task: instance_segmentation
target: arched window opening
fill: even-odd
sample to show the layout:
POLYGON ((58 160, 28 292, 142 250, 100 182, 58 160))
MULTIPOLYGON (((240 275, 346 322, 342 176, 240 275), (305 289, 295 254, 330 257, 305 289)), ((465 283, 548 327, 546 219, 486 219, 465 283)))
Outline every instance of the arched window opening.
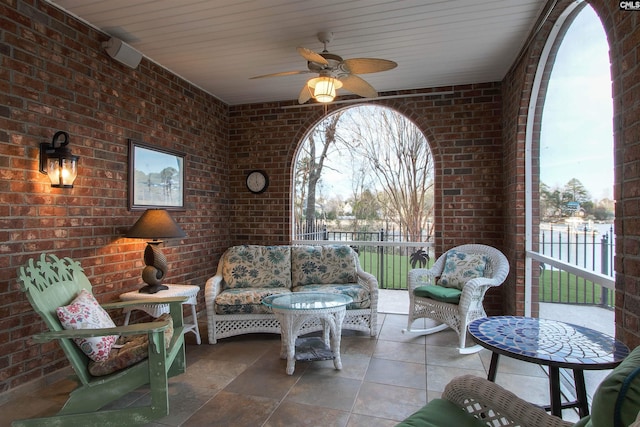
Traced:
POLYGON ((326 117, 311 130, 299 146, 293 170, 294 188, 292 203, 294 242, 302 243, 335 241, 346 242, 358 248, 364 269, 376 275, 382 288, 406 289, 406 273, 411 264, 423 266, 428 262, 433 227, 434 191, 433 159, 426 137, 415 124, 396 111, 385 107, 365 105, 342 109, 326 117))
POLYGON ((614 210, 613 193, 613 108, 608 43, 602 24, 594 10, 587 4, 573 5, 559 21, 559 31, 551 35, 536 76, 538 92, 533 94, 532 99, 543 103, 535 109, 541 112, 534 117, 540 121, 527 129, 533 159, 527 159, 528 172, 531 176, 528 201, 527 222, 530 233, 528 252, 527 293, 531 299, 527 303, 528 314, 565 320, 569 309, 574 322, 613 334, 613 275, 614 234, 613 229, 614 210), (603 310, 596 316, 593 312, 598 308, 603 310))

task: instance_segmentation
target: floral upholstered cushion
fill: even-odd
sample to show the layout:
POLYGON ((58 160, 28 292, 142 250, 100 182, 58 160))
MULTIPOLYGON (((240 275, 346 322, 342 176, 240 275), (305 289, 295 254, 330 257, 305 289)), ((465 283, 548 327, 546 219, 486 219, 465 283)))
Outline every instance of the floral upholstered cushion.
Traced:
POLYGON ((291 288, 291 273, 290 246, 275 246, 243 245, 229 248, 226 253, 222 273, 227 288, 291 288))
POLYGON ((290 293, 291 291, 286 288, 234 288, 225 290, 216 296, 214 303, 214 309, 217 314, 258 314, 271 313, 271 310, 266 306, 262 304, 262 299, 268 295, 290 293))
POLYGON ((464 286, 469 280, 480 277, 484 277, 488 261, 487 257, 483 254, 479 254, 460 252, 451 249, 447 254, 445 266, 442 274, 438 282, 438 285, 451 288, 456 288, 462 290, 464 286))
POLYGON ((292 281, 293 287, 316 284, 352 284, 357 283, 356 258, 356 254, 349 246, 343 245, 322 245, 320 246, 293 246, 291 250, 291 261, 292 281))
POLYGON ((319 285, 307 285, 294 287, 292 292, 314 292, 327 293, 342 294, 351 297, 353 301, 347 305, 346 309, 362 309, 369 308, 371 305, 370 294, 368 289, 361 285, 357 284, 323 284, 319 285))
MULTIPOLYGON (((99 304, 93 295, 87 290, 83 289, 69 305, 56 308, 56 312, 63 328, 68 330, 75 329, 89 329, 110 328, 116 326, 108 314, 99 304)), ((84 338, 77 338, 73 340, 80 348, 91 360, 98 361, 102 361, 107 359, 112 348, 118 337, 116 334, 109 336, 104 336, 84 338)))
POLYGON ((173 320, 170 314, 171 313, 165 313, 154 320, 157 321, 168 321, 169 323, 168 327, 166 328, 164 332, 165 348, 169 348, 174 332, 174 327, 173 320))
MULTIPOLYGON (((121 337, 113 347, 108 358, 102 361, 91 361, 88 366, 89 373, 94 376, 101 376, 108 375, 133 365, 147 358, 148 356, 148 335, 135 335, 133 336, 121 337)), ((168 347, 173 336, 173 322, 169 312, 160 316, 156 321, 169 321, 169 326, 164 332, 164 338, 166 347, 168 347)))
POLYGON ((96 376, 102 376, 111 374, 141 361, 148 357, 148 337, 145 335, 138 335, 129 337, 122 341, 118 340, 118 345, 122 345, 122 347, 113 348, 108 358, 102 361, 90 361, 88 368, 91 375, 96 376))

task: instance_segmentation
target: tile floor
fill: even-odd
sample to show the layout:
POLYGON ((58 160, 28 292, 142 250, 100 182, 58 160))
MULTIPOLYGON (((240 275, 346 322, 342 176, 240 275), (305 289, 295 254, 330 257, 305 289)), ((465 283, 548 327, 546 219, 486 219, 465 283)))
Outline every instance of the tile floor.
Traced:
MULTIPOLYGON (((427 336, 412 336, 400 332, 406 325, 406 304, 401 297, 396 307, 391 299, 381 306, 379 318, 379 335, 374 339, 360 332, 343 331, 342 348, 343 370, 334 370, 332 362, 297 362, 295 373, 289 377, 285 372, 286 362, 279 358, 280 335, 254 334, 220 340, 216 345, 197 345, 193 334, 186 334, 188 368, 186 373, 170 380, 170 415, 153 423, 149 427, 183 426, 187 427, 206 426, 337 426, 358 427, 394 426, 430 400, 439 396, 449 380, 458 375, 471 374, 486 377, 491 352, 484 350, 474 355, 459 355, 456 349, 457 336, 450 330, 427 336)), ((13 419, 51 415, 61 406, 73 384, 69 379, 61 379, 35 392, 14 396, 0 406, 1 426, 8 426, 13 419)), ((545 372, 538 366, 506 358, 501 359, 497 379, 498 383, 535 403, 548 403, 548 382, 545 372)), ((120 401, 119 405, 132 405, 146 398, 146 390, 138 390, 120 401)), ((201 317, 199 322, 203 339, 207 336, 205 318, 201 317)), ((565 419, 578 419, 574 413, 565 410, 565 419)))

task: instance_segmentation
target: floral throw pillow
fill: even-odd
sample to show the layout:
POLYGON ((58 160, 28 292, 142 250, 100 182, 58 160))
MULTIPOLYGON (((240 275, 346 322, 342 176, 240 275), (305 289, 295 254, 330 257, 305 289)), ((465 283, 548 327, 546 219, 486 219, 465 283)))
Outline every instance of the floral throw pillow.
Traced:
POLYGON ((290 246, 275 246, 243 245, 229 248, 226 253, 222 272, 225 283, 225 288, 291 288, 290 246))
POLYGON ((344 245, 321 245, 317 246, 292 246, 291 258, 292 282, 294 287, 301 286, 319 284, 344 284, 357 283, 356 253, 348 246, 344 245))
POLYGON ((451 249, 447 254, 445 266, 442 274, 438 282, 438 285, 450 288, 456 288, 462 290, 464 286, 469 280, 480 277, 484 277, 485 270, 487 266, 487 257, 482 254, 478 254, 459 252, 451 249))
MULTIPOLYGON (((69 305, 57 308, 56 313, 64 329, 93 329, 114 327, 116 326, 108 314, 99 304, 93 295, 88 291, 83 289, 69 305)), ((118 337, 116 334, 111 336, 107 336, 83 338, 77 338, 73 340, 87 356, 94 361, 100 362, 107 359, 112 348, 118 337)))

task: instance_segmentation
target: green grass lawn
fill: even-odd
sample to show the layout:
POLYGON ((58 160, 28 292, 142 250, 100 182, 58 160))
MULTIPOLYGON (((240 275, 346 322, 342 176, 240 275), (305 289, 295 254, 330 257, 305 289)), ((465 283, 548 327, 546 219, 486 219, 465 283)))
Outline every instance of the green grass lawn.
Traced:
MULTIPOLYGON (((361 250, 359 256, 360 263, 364 271, 371 273, 378 278, 380 288, 387 289, 407 289, 407 272, 412 269, 409 255, 389 254, 385 254, 381 257, 375 252, 366 252, 361 250), (382 259, 382 271, 380 264, 382 259)), ((430 260, 425 268, 430 268, 434 261, 430 260)))
MULTIPOLYGON (((587 281, 567 272, 555 270, 546 270, 541 273, 539 280, 539 301, 573 304, 602 304, 602 286, 587 281)), ((386 253, 380 257, 377 251, 369 252, 361 250, 359 256, 360 263, 363 269, 377 277, 381 289, 407 289, 407 272, 412 269, 409 255, 392 254, 386 253), (380 265, 382 260, 382 270, 380 265)), ((612 305, 614 301, 614 290, 605 290, 608 305, 612 305)), ((430 260, 425 268, 430 268, 435 260, 430 260)))
MULTIPOLYGON (((546 270, 541 273, 539 283, 539 298, 540 302, 578 303, 586 304, 602 304, 602 287, 591 282, 564 271, 553 270, 555 271, 546 270)), ((613 290, 605 290, 608 305, 613 305, 613 290)))

